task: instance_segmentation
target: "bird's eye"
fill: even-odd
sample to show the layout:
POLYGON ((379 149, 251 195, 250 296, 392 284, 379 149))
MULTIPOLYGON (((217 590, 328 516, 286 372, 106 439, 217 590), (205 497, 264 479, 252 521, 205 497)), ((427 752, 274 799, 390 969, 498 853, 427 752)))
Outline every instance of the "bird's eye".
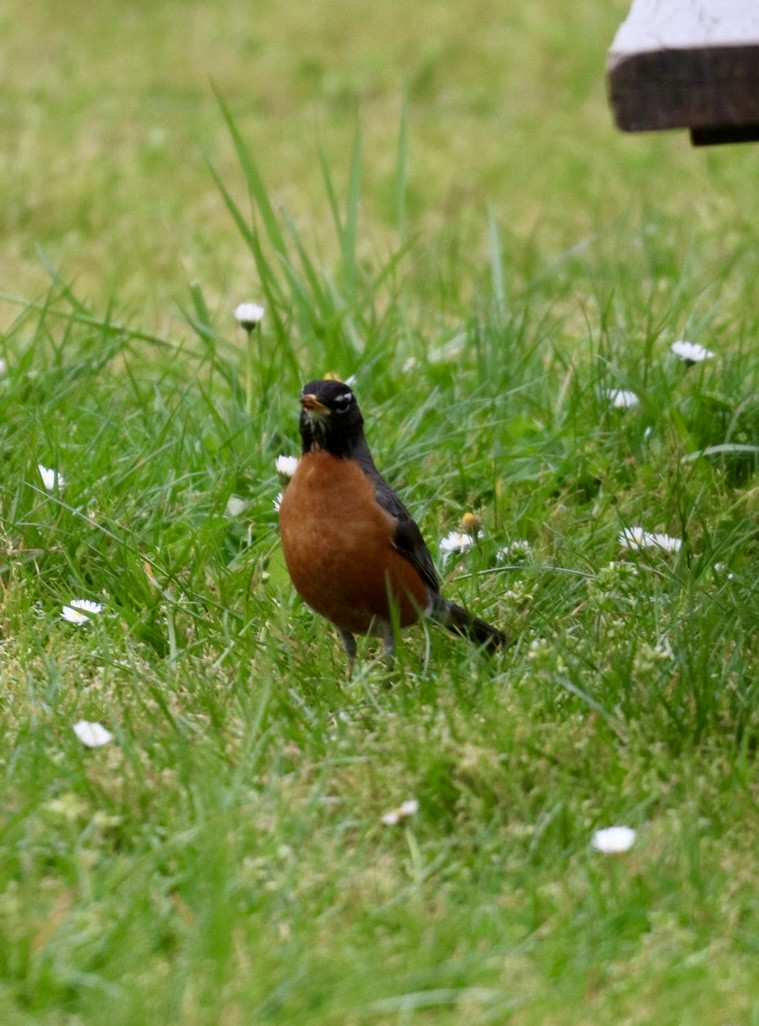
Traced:
POLYGON ((353 400, 353 395, 350 391, 337 396, 333 400, 332 405, 336 413, 341 414, 347 412, 353 400))

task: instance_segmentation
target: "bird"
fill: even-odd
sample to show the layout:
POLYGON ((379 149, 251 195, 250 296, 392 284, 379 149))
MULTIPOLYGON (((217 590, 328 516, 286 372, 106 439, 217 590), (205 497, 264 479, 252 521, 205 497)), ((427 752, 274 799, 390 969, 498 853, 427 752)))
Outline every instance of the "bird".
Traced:
POLYGON ((301 389, 299 425, 302 452, 293 475, 284 492, 279 509, 280 535, 286 564, 294 587, 305 603, 337 628, 352 670, 357 651, 356 634, 382 637, 387 655, 392 659, 396 629, 414 625, 424 616, 490 651, 509 643, 507 635, 443 596, 433 561, 420 530, 405 505, 378 471, 364 434, 364 421, 352 387, 335 379, 309 381, 301 389))

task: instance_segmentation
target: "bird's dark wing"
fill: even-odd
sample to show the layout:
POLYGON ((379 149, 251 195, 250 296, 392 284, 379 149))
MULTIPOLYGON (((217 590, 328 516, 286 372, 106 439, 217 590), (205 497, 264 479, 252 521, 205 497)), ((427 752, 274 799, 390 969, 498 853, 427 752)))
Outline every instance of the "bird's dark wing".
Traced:
MULTIPOLYGON (((440 586, 431 556, 418 526, 405 509, 404 515, 396 518, 396 524, 394 542, 396 548, 415 568, 433 593, 438 594, 440 586)), ((382 506, 382 501, 378 493, 378 498, 382 506)))
POLYGON ((378 503, 396 521, 393 540, 396 550, 411 563, 434 594, 439 593, 440 587, 432 558, 418 526, 405 506, 397 495, 390 487, 376 468, 368 451, 354 454, 362 470, 373 482, 378 503))

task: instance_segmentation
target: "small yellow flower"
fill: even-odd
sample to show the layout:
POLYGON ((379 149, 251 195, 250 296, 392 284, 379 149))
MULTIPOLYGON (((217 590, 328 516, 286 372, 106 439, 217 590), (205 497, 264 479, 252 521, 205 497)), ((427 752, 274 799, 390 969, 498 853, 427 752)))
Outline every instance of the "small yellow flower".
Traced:
POLYGON ((481 520, 479 516, 473 512, 465 512, 461 519, 462 530, 467 533, 476 536, 481 528, 481 520))

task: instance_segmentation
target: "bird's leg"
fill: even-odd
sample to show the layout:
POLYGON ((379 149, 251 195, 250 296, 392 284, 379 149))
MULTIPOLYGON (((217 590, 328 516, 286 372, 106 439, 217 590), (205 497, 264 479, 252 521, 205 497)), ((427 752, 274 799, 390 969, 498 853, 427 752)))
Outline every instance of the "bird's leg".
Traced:
POLYGON ((347 630, 339 629, 340 636, 346 653, 348 657, 349 667, 349 675, 352 675, 353 668, 357 652, 357 646, 354 636, 347 630))
POLYGON ((394 662, 394 650, 395 636, 392 626, 391 624, 388 630, 383 637, 383 644, 384 654, 387 662, 391 667, 394 662))

